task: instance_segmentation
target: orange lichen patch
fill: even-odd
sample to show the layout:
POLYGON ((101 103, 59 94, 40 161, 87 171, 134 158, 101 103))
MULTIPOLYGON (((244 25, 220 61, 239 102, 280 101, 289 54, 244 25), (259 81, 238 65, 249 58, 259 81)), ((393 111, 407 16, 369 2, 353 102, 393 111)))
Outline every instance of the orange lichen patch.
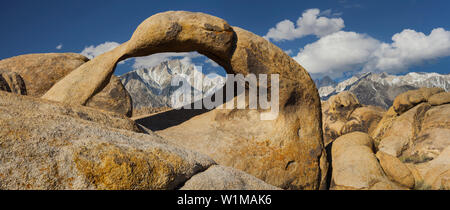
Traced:
MULTIPOLYGON (((31 138, 32 135, 26 130, 7 130, 9 131, 1 132, 0 135, 3 137, 2 140, 7 139, 14 139, 20 141, 24 141, 30 138, 31 138)), ((2 143, 4 143, 3 140, 2 143)), ((1 123, 0 125, 1 127, 1 123)))
POLYGON ((177 174, 175 169, 182 165, 182 158, 171 154, 167 154, 161 151, 155 150, 150 152, 133 149, 126 149, 104 143, 95 147, 90 152, 85 148, 76 153, 74 159, 78 170, 85 175, 87 180, 99 189, 115 190, 132 189, 136 190, 163 189, 167 189, 169 184, 175 180, 177 174))
POLYGON ((240 170, 246 171, 248 173, 265 180, 268 183, 287 189, 293 189, 302 186, 302 189, 316 189, 318 186, 308 184, 308 180, 312 174, 319 176, 319 170, 313 170, 303 171, 302 168, 314 168, 313 166, 319 165, 319 157, 311 155, 310 152, 303 149, 294 141, 287 141, 283 147, 271 143, 272 141, 268 139, 260 141, 257 141, 253 139, 242 139, 238 141, 247 146, 242 146, 224 151, 224 155, 230 157, 237 157, 235 158, 231 158, 227 161, 218 161, 219 164, 229 165, 240 170), (299 175, 303 179, 298 179, 299 175), (245 157, 244 161, 241 159, 245 157))

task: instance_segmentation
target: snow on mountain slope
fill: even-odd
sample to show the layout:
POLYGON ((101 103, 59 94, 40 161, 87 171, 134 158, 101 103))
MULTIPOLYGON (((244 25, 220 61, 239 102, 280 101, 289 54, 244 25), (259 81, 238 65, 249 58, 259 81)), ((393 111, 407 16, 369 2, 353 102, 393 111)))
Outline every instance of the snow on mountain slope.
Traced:
POLYGON ((354 76, 337 84, 336 86, 326 86, 318 88, 322 100, 326 100, 331 96, 343 91, 349 91, 354 93, 363 104, 380 106, 386 108, 390 106, 397 95, 408 90, 417 89, 421 87, 439 87, 449 91, 450 89, 450 75, 448 74, 443 75, 436 73, 430 73, 412 72, 402 76, 390 75, 386 73, 367 73, 354 76))
MULTIPOLYGON (((204 96, 211 94, 223 86, 225 82, 225 78, 217 74, 210 74, 206 75, 201 72, 191 64, 186 64, 179 60, 169 60, 171 61, 166 61, 157 66, 150 68, 145 68, 131 71, 119 77, 132 98, 134 108, 149 107, 162 107, 166 106, 171 107, 176 107, 184 105, 182 101, 178 104, 172 104, 172 97, 174 94, 187 93, 188 90, 181 88, 181 83, 177 86, 172 86, 171 83, 175 76, 180 76, 186 80, 191 87, 191 95, 204 96), (203 81, 203 87, 195 83, 203 81)), ((193 100, 201 99, 193 97, 193 100)))

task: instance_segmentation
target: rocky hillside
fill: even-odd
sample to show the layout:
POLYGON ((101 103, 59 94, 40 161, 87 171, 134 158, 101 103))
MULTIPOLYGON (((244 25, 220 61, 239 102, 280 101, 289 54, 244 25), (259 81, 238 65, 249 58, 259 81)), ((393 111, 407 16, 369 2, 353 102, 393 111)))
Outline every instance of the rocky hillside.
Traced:
POLYGON ((420 73, 412 72, 402 76, 391 75, 384 73, 379 74, 375 73, 367 73, 359 75, 356 75, 335 85, 329 81, 329 78, 325 77, 321 80, 316 80, 316 83, 319 89, 319 93, 322 100, 326 100, 332 96, 344 91, 349 91, 355 94, 358 99, 362 104, 379 106, 385 108, 387 108, 392 105, 393 101, 397 95, 406 91, 416 89, 423 87, 440 87, 447 91, 450 89, 450 74, 444 75, 436 73, 420 73))
POLYGON ((186 79, 191 87, 191 95, 202 93, 206 95, 212 94, 216 90, 223 86, 225 78, 216 74, 212 74, 206 75, 197 71, 194 65, 186 64, 179 60, 169 60, 151 68, 145 68, 132 71, 120 76, 121 81, 133 99, 133 107, 136 109, 140 109, 146 107, 150 107, 154 108, 159 107, 177 107, 184 104, 172 104, 171 98, 173 94, 184 90, 180 88, 182 86, 172 86, 171 83, 172 79, 176 76, 181 76, 186 79), (201 90, 194 88, 193 81, 200 81, 203 80, 203 89, 201 90))

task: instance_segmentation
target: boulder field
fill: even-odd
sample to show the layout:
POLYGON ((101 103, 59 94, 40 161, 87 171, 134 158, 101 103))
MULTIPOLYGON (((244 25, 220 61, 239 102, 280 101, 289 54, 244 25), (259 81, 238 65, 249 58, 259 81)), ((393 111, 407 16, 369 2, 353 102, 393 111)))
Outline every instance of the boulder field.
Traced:
POLYGON ((332 143, 332 168, 331 189, 376 189, 389 190, 393 189, 440 190, 450 190, 450 168, 450 93, 438 88, 422 88, 418 90, 408 91, 397 96, 392 107, 385 113, 377 125, 367 133, 353 132, 340 136, 332 143))

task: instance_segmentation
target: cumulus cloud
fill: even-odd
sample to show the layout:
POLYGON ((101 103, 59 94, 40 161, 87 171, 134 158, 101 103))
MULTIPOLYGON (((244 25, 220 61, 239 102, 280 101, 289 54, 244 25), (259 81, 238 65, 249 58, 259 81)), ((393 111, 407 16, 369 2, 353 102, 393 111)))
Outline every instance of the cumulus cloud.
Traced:
POLYGON ((447 31, 442 28, 433 29, 429 35, 409 29, 407 29, 392 36, 393 43, 384 43, 373 38, 367 35, 351 32, 340 31, 321 38, 317 41, 307 45, 293 58, 308 70, 311 74, 320 76, 329 75, 333 77, 340 77, 345 72, 363 71, 366 72, 378 72, 399 73, 406 72, 409 67, 423 63, 427 61, 443 57, 450 56, 450 31, 447 31))
POLYGON ((296 27, 293 22, 289 20, 284 20, 278 23, 275 28, 271 28, 268 32, 264 37, 269 40, 271 39, 275 41, 289 40, 293 40, 299 38, 309 35, 314 35, 318 37, 322 37, 333 33, 341 30, 345 26, 342 18, 330 18, 322 16, 324 15, 330 15, 332 10, 325 10, 322 14, 319 9, 310 9, 305 11, 302 15, 297 21, 296 27))
POLYGON ((58 50, 61 50, 63 46, 63 44, 60 44, 56 46, 57 51, 58 50))
POLYGON ((443 57, 450 56, 450 31, 447 31, 442 28, 435 28, 429 35, 409 29, 406 29, 399 33, 395 34, 392 38, 393 42, 391 44, 383 43, 379 47, 374 53, 369 63, 364 68, 365 71, 384 71, 394 73, 405 71, 408 67, 426 62, 426 61, 436 59, 443 57))
MULTIPOLYGON (((294 53, 293 58, 306 68, 311 74, 318 76, 329 75, 335 77, 339 77, 346 72, 357 72, 361 71, 368 72, 377 72, 400 73, 407 71, 411 66, 418 65, 434 59, 450 56, 450 32, 442 28, 437 28, 431 31, 429 35, 409 29, 406 29, 399 33, 392 35, 392 43, 385 43, 375 39, 367 35, 348 31, 341 31, 345 27, 343 19, 338 17, 343 13, 335 13, 330 9, 322 11, 318 9, 307 9, 302 15, 295 24, 289 20, 284 20, 280 22, 273 28, 269 29, 268 33, 264 37, 269 40, 278 41, 298 39, 308 35, 315 35, 320 39, 303 47, 296 56, 294 53)), ((340 3, 344 4, 348 4, 347 0, 341 0, 340 3)), ((291 56, 293 50, 284 51, 291 56)))
POLYGON ((184 64, 191 64, 192 62, 191 58, 195 58, 201 56, 199 53, 195 52, 188 52, 184 53, 161 53, 143 57, 139 57, 135 59, 135 63, 133 64, 133 68, 149 68, 157 65, 161 63, 162 62, 176 58, 178 58, 182 57, 181 60, 184 64))
POLYGON ((327 74, 331 76, 338 77, 344 72, 348 71, 356 67, 361 66, 369 61, 369 58, 372 54, 379 46, 380 42, 366 35, 350 32, 340 31, 324 37, 313 43, 307 45, 293 58, 308 70, 311 74, 327 74))
POLYGON ((113 50, 115 48, 120 45, 119 43, 115 42, 106 42, 96 46, 92 45, 84 48, 82 52, 80 53, 83 55, 90 59, 91 59, 106 52, 113 50))

